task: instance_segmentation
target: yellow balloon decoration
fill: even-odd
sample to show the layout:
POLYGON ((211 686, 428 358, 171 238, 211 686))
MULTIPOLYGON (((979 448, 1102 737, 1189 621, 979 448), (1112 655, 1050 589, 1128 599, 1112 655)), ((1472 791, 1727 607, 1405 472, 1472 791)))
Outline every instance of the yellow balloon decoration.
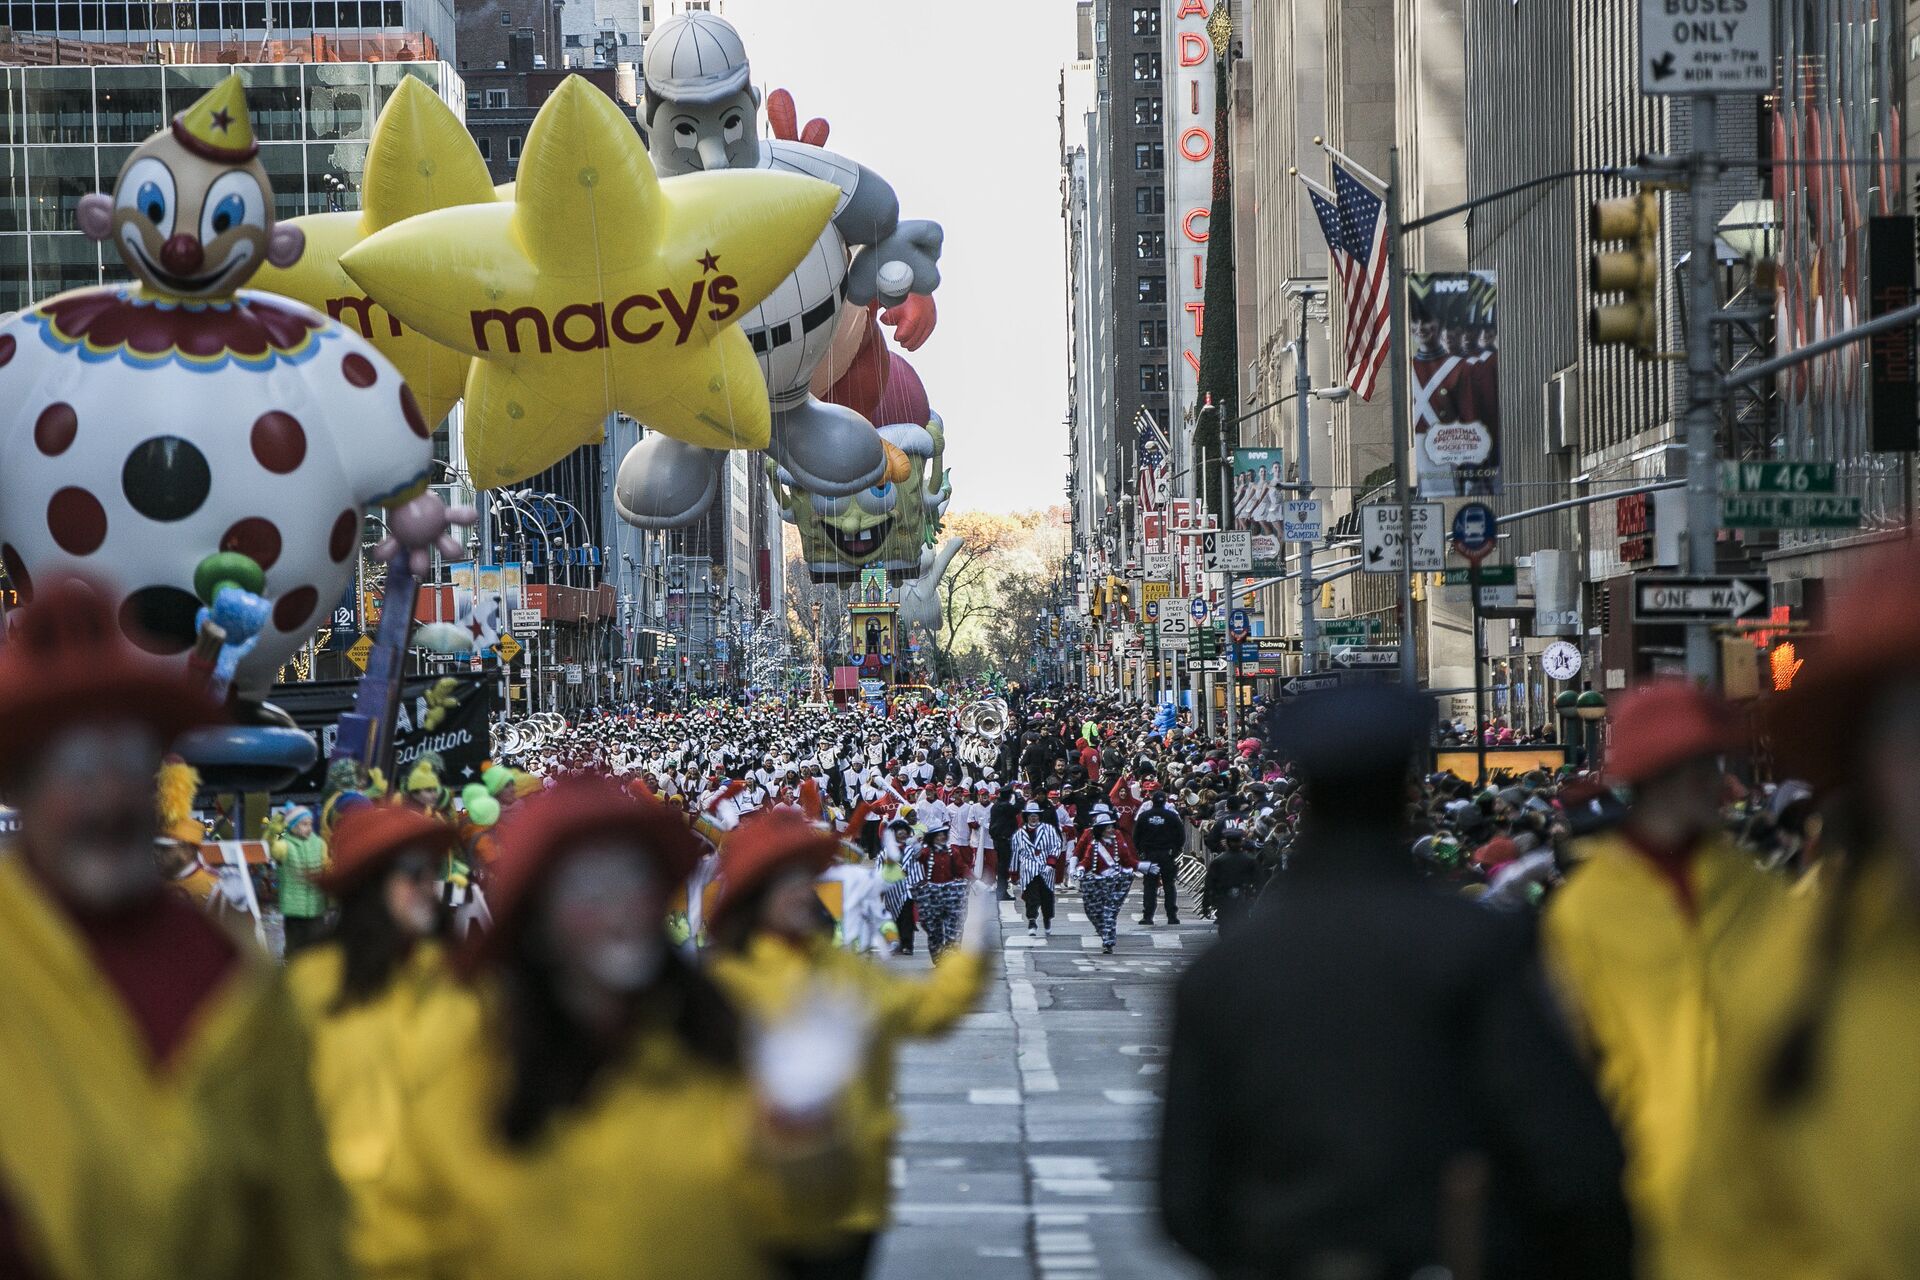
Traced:
POLYGON ((375 124, 362 180, 363 210, 312 215, 290 220, 307 234, 306 251, 292 268, 262 267, 254 286, 305 302, 369 341, 399 369, 431 424, 438 424, 462 397, 470 356, 446 347, 400 321, 375 302, 341 269, 340 257, 375 232, 420 213, 465 204, 494 202, 496 193, 478 148, 453 110, 416 77, 403 78, 375 124))
POLYGON ((568 77, 540 109, 523 148, 513 202, 441 209, 386 228, 343 255, 346 272, 406 324, 475 358, 466 387, 465 443, 474 483, 495 488, 535 475, 582 445, 600 441, 606 415, 621 411, 677 439, 715 449, 759 449, 769 442, 770 412, 755 352, 735 321, 769 296, 810 252, 841 198, 839 187, 802 176, 760 170, 689 175, 661 184, 631 122, 618 105, 582 77, 568 77))

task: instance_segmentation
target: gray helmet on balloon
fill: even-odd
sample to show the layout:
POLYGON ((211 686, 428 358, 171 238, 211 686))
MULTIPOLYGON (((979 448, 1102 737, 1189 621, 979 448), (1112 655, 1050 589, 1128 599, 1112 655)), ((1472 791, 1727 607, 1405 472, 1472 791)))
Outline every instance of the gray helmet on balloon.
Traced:
POLYGON ((691 11, 657 26, 647 41, 642 70, 649 98, 691 105, 713 104, 746 88, 750 78, 750 68, 743 40, 735 27, 724 18, 706 11, 691 11))

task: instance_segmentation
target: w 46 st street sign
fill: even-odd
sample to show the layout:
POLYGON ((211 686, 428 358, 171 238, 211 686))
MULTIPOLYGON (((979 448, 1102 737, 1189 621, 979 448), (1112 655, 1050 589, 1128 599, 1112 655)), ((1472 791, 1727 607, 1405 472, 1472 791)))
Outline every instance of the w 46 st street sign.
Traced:
POLYGON ((1831 463, 1780 462, 1728 462, 1720 465, 1722 526, 1732 528, 1859 528, 1863 518, 1863 502, 1859 496, 1837 494, 1837 467, 1831 463))
POLYGON ((1706 622, 1732 622, 1765 614, 1769 602, 1768 581, 1765 577, 1721 577, 1666 575, 1637 578, 1634 588, 1634 618, 1636 622, 1664 623, 1706 622))

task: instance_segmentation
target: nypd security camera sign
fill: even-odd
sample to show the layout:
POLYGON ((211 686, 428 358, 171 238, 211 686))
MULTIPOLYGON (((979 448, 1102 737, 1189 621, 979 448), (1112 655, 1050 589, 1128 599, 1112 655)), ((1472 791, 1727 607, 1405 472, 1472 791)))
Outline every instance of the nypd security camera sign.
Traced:
POLYGON ((1772 87, 1774 71, 1774 0, 1640 0, 1640 91, 1650 95, 1762 94, 1772 87))

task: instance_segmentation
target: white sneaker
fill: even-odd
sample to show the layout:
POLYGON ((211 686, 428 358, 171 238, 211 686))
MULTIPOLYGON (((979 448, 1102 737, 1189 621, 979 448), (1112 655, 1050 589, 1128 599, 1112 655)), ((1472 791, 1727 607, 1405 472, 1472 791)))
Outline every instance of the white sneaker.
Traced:
POLYGON ((1044 936, 1049 939, 1051 938, 1051 927, 1047 926, 1044 932, 1044 936))
POLYGON ((1030 924, 1028 928, 1028 935, 1030 938, 1039 936, 1039 931, 1037 926, 1030 924))

